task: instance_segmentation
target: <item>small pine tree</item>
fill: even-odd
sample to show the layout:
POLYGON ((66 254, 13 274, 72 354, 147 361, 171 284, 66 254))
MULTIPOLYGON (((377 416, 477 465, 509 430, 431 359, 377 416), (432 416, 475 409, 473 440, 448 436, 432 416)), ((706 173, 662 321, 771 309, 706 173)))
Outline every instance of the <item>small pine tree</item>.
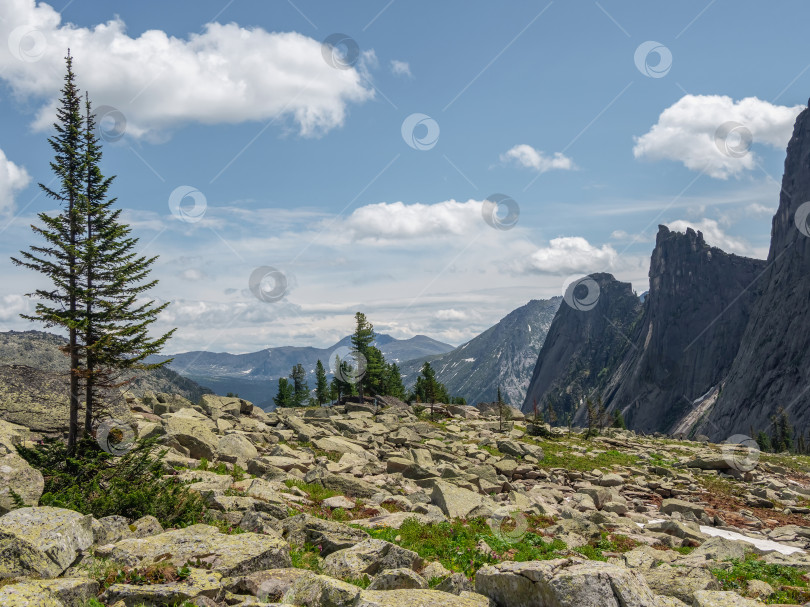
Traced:
POLYGON ((590 397, 586 399, 585 404, 587 411, 587 421, 588 427, 586 435, 586 439, 598 434, 598 430, 597 427, 599 423, 600 413, 597 403, 595 403, 590 397))
POLYGON ((613 423, 611 427, 621 429, 626 429, 626 424, 620 409, 616 409, 614 412, 613 423))
POLYGON ((281 408, 286 407, 290 407, 295 405, 293 385, 291 385, 286 377, 281 377, 278 381, 278 390, 277 394, 273 399, 273 401, 276 406, 281 408))
POLYGON ((324 367, 320 359, 316 364, 316 400, 319 405, 323 405, 329 401, 329 386, 324 367))
POLYGON ((770 438, 764 431, 760 431, 757 435, 756 439, 759 449, 763 452, 767 452, 771 451, 771 443, 770 438))
POLYGON ((558 417, 554 405, 550 396, 547 400, 546 412, 546 416, 548 420, 549 424, 553 425, 558 421, 558 417))

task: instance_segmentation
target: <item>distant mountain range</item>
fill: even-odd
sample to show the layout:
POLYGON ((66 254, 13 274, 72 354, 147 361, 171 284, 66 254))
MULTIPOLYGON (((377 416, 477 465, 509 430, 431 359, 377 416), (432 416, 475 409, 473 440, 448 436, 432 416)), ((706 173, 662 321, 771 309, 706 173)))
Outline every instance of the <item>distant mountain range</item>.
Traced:
MULTIPOLYGON (((314 387, 314 374, 317 361, 321 360, 330 376, 329 363, 331 354, 339 348, 351 348, 350 336, 346 336, 331 347, 325 348, 287 346, 268 348, 257 352, 237 354, 196 351, 166 356, 149 357, 148 361, 158 361, 173 358, 168 368, 222 395, 232 392, 263 407, 270 407, 276 393, 278 378, 288 376, 293 366, 301 363, 307 372, 310 389, 314 387)), ((388 361, 400 363, 416 358, 444 353, 453 350, 453 346, 422 335, 402 340, 383 334, 378 334, 375 343, 388 361)))
POLYGON ((499 385, 504 401, 519 408, 524 399, 538 355, 553 319, 562 301, 562 297, 555 297, 549 300, 533 300, 511 312, 496 324, 468 342, 449 352, 410 360, 400 365, 406 387, 412 387, 425 361, 430 361, 439 379, 453 396, 463 396, 470 404, 495 401, 499 385))

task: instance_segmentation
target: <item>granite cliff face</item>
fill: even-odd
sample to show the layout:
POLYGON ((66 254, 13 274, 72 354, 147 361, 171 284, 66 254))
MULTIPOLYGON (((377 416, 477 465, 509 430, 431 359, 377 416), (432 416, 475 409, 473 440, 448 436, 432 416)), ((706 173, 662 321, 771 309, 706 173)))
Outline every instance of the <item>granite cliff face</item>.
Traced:
POLYGON ((778 210, 772 221, 771 244, 766 267, 751 289, 759 294, 745 329, 741 347, 715 406, 701 425, 701 431, 714 438, 723 438, 736 432, 745 433, 769 428, 769 419, 780 406, 785 408, 796 430, 806 433, 810 424, 810 243, 807 214, 810 198, 810 113, 805 109, 797 119, 788 148, 778 210))
POLYGON ((728 254, 705 243, 702 233, 688 229, 684 235, 660 225, 650 265, 650 291, 644 302, 644 311, 631 347, 609 381, 606 397, 612 408, 620 408, 629 426, 643 431, 688 432, 689 428, 679 427, 679 422, 703 402, 726 376, 737 354, 756 295, 749 287, 764 268, 766 262, 728 254))

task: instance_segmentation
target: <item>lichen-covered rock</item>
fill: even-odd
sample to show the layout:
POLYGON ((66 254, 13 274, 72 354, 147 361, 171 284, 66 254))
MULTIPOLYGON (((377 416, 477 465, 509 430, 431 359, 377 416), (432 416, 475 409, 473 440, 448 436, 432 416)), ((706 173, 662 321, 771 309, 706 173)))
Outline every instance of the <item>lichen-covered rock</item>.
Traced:
POLYGON ((26 505, 33 506, 37 505, 44 489, 44 479, 41 473, 32 467, 14 451, 0 456, 0 514, 4 514, 16 507, 12 491, 18 495, 26 505))
POLYGON ((117 542, 130 537, 134 537, 134 533, 127 519, 122 516, 112 515, 97 520, 93 519, 92 524, 94 539, 94 544, 103 545, 117 542))
MULTIPOLYGON (((84 607, 90 599, 96 597, 99 589, 99 582, 89 578, 56 578, 58 579, 38 580, 30 579, 22 581, 20 585, 25 585, 38 592, 38 597, 50 597, 59 601, 66 607, 84 607)), ((9 604, 5 601, 0 591, 0 604, 5 607, 9 604)), ((32 607, 41 603, 31 603, 32 607)), ((11 601, 11 605, 16 604, 11 601)))
POLYGON ((26 581, 0 587, 0 604, 4 607, 67 607, 67 605, 52 595, 43 592, 41 587, 26 581))
POLYGON ((428 582, 420 575, 408 568, 399 568, 395 569, 387 569, 377 574, 369 586, 367 590, 384 590, 417 589, 424 589, 428 588, 428 582))
POLYGON ((312 575, 308 570, 292 568, 279 568, 254 572, 243 576, 237 576, 223 579, 223 588, 231 593, 252 595, 265 602, 279 601, 295 582, 301 577, 312 575))
POLYGON ((692 603, 695 592, 706 590, 720 590, 721 586, 717 579, 713 576, 709 570, 701 567, 690 567, 662 565, 661 566, 641 571, 645 580, 654 592, 660 595, 673 596, 687 603, 692 603))
POLYGON ((763 603, 755 600, 743 598, 738 594, 734 592, 718 591, 697 591, 694 596, 692 607, 762 607, 763 603))
POLYGON ((192 409, 183 409, 168 417, 166 424, 167 435, 170 440, 169 444, 173 441, 188 450, 190 457, 197 459, 206 458, 213 461, 217 453, 218 437, 212 432, 213 422, 192 409))
POLYGON ((0 579, 18 576, 34 575, 44 578, 53 578, 65 571, 77 558, 80 552, 90 547, 93 542, 92 517, 69 510, 50 507, 28 507, 11 511, 0 518, 0 579))
POLYGON ((494 600, 497 605, 508 607, 533 607, 537 605, 553 605, 557 607, 658 607, 659 602, 647 584, 638 573, 607 563, 589 561, 585 562, 569 559, 548 560, 550 561, 506 562, 480 568, 476 575, 476 591, 494 600))
POLYGON ((299 577, 285 594, 281 602, 285 604, 290 604, 302 607, 353 607, 361 589, 358 586, 322 575, 311 574, 306 576, 299 577))
POLYGON ((225 576, 244 575, 256 571, 279 567, 289 567, 291 563, 288 544, 278 538, 251 533, 229 535, 221 533, 213 526, 198 524, 186 528, 168 531, 156 536, 140 539, 126 539, 103 549, 98 549, 97 554, 126 566, 138 566, 166 560, 180 567, 188 562, 208 568, 225 576))
POLYGON ((430 501, 440 508, 449 518, 465 518, 490 515, 497 508, 490 500, 479 494, 444 481, 435 481, 430 501))
POLYGON ((364 590, 360 594, 354 607, 488 607, 489 602, 485 596, 473 596, 469 593, 465 593, 465 597, 434 590, 396 590, 384 591, 364 590))
POLYGON ((106 604, 112 604, 121 600, 128 607, 135 607, 143 604, 150 605, 173 605, 202 596, 217 600, 222 594, 221 577, 219 573, 191 567, 189 575, 186 579, 168 583, 152 584, 124 584, 118 583, 110 585, 101 596, 101 600, 106 604))
POLYGON ((200 398, 199 405, 205 412, 210 417, 215 420, 224 415, 228 415, 238 418, 244 408, 252 412, 252 405, 246 401, 233 397, 225 397, 209 394, 205 394, 200 398), (246 403, 243 408, 242 401, 246 403))
POLYGON ((220 460, 236 464, 244 468, 249 460, 258 457, 258 451, 251 441, 242 434, 234 433, 220 437, 217 446, 218 456, 220 460))
POLYGON ((323 567, 325 572, 334 577, 342 579, 357 579, 364 575, 374 575, 379 572, 388 569, 409 568, 413 569, 419 567, 422 561, 418 554, 386 541, 377 539, 367 539, 351 547, 329 554, 324 560, 323 567))
POLYGON ((341 523, 321 519, 305 514, 301 514, 285 519, 281 524, 283 537, 292 545, 302 549, 306 543, 320 547, 321 554, 325 556, 337 551, 351 547, 368 538, 368 533, 341 523))
POLYGON ((130 528, 135 538, 142 538, 154 536, 163 533, 163 527, 156 517, 149 514, 134 521, 130 526, 130 528))

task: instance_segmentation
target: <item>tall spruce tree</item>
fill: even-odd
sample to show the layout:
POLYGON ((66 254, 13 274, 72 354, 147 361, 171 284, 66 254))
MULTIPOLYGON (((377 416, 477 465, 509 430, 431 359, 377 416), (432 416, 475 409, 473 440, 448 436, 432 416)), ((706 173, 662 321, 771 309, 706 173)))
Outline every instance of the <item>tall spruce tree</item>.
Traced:
POLYGON ((168 363, 143 364, 143 358, 159 352, 174 330, 155 338, 150 337, 148 329, 169 302, 155 306, 153 301, 138 301, 139 297, 157 284, 157 280, 147 280, 156 257, 139 256, 135 251, 138 239, 131 236, 131 228, 120 221, 121 209, 113 209, 116 198, 108 198, 108 190, 115 177, 104 177, 99 166, 102 153, 90 100, 86 95, 83 140, 84 166, 84 190, 78 202, 84 225, 84 242, 78 253, 84 282, 81 294, 84 311, 84 350, 86 358, 85 381, 85 432, 90 433, 96 408, 106 391, 120 384, 121 374, 128 369, 152 369, 168 363))
POLYGON ((293 383, 293 402, 294 406, 305 406, 309 394, 309 388, 306 379, 306 372, 303 366, 299 363, 294 366, 289 377, 293 383))
POLYGON ((79 335, 84 328, 83 315, 79 308, 81 285, 79 251, 81 240, 81 217, 79 201, 82 191, 84 161, 82 151, 83 122, 81 112, 81 101, 72 66, 72 58, 69 51, 66 57, 66 73, 54 125, 55 135, 47 139, 55 158, 50 164, 58 185, 53 189, 42 183, 38 184, 48 197, 60 203, 62 211, 53 216, 43 212, 38 215, 43 227, 31 225, 32 230, 46 241, 43 246, 32 245, 29 251, 21 251, 19 258, 11 257, 14 264, 38 271, 48 277, 52 283, 51 289, 38 289, 27 296, 38 298, 33 315, 21 315, 27 319, 43 323, 47 327, 60 327, 68 331, 68 345, 63 349, 70 359, 69 393, 68 454, 74 454, 78 436, 79 384, 82 373, 79 335))
POLYGON ((316 399, 319 405, 323 405, 329 401, 330 395, 329 385, 325 371, 325 369, 320 359, 316 362, 316 399))
POLYGON ((75 84, 72 56, 67 51, 65 80, 54 126, 56 134, 48 140, 56 156, 50 166, 60 183, 56 189, 40 184, 46 195, 63 205, 59 215, 38 214, 43 227, 31 226, 46 242, 45 246, 32 246, 12 262, 44 274, 53 282, 53 289, 37 289, 31 296, 38 298, 34 315, 22 315, 28 319, 67 329, 69 337, 65 351, 70 357, 68 452, 74 453, 79 434, 80 384, 84 382, 85 402, 84 430, 89 434, 100 390, 112 388, 115 373, 129 368, 150 369, 166 363, 147 365, 141 363, 145 357, 158 352, 174 330, 154 339, 149 337, 148 328, 168 303, 156 307, 153 301, 138 301, 143 293, 154 286, 158 281, 144 282, 156 258, 139 257, 134 250, 139 239, 130 236, 131 229, 120 221, 121 210, 111 209, 116 200, 106 197, 113 178, 105 178, 100 169, 101 150, 89 97, 85 99, 83 116, 80 94, 75 84))
MULTIPOLYGON (((355 316, 356 322, 355 332, 351 337, 351 342, 354 349, 362 355, 367 363, 369 362, 369 350, 376 336, 374 332, 373 326, 362 312, 357 312, 355 316)), ((363 400, 365 387, 369 386, 371 380, 368 375, 368 368, 365 375, 358 380, 357 387, 361 403, 363 400)), ((376 358, 375 353, 370 356, 376 358)), ((375 359, 374 364, 378 362, 375 359)))

